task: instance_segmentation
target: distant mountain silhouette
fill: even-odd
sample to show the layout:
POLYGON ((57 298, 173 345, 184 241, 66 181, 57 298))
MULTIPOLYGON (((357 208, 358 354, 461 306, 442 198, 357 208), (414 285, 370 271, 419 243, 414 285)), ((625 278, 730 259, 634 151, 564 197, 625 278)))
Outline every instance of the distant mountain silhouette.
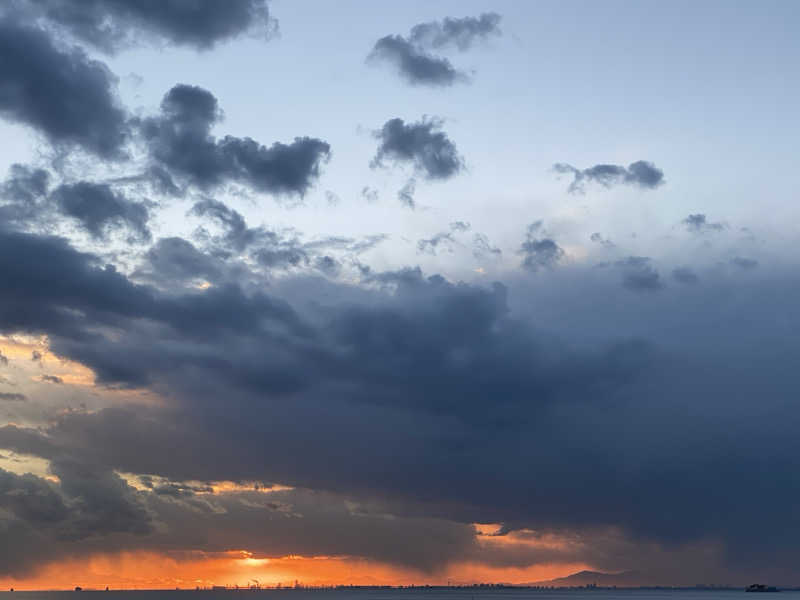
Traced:
POLYGON ((601 587, 608 587, 612 586, 623 587, 635 587, 647 584, 646 578, 640 573, 636 571, 629 571, 617 573, 606 573, 587 570, 583 570, 564 577, 556 578, 551 580, 534 582, 529 585, 539 586, 568 587, 584 586, 595 584, 601 587))

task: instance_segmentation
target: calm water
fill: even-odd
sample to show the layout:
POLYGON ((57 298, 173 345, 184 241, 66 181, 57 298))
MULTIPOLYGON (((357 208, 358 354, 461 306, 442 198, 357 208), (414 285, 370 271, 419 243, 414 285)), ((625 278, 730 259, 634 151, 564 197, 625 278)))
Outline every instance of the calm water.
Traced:
MULTIPOLYGON (((800 600, 800 591, 782 591, 779 596, 745 595, 745 591, 727 590, 596 590, 592 591, 576 590, 555 590, 497 589, 457 589, 429 590, 413 589, 293 590, 229 591, 86 591, 80 593, 82 600, 528 600, 698 600, 800 600)), ((13 600, 16 596, 20 600, 79 600, 74 592, 1 592, 1 600, 13 600)))

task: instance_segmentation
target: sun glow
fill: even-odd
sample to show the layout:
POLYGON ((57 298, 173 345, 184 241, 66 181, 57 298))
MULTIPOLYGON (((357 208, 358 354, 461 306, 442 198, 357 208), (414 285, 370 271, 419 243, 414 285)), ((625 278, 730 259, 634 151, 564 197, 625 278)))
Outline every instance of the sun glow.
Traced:
POLYGON ((347 556, 308 556, 258 557, 246 550, 233 550, 223 553, 165 553, 127 552, 116 554, 101 554, 81 559, 71 559, 46 565, 28 576, 0 578, 0 587, 20 590, 71 589, 79 585, 85 589, 166 589, 220 586, 245 588, 255 585, 262 587, 291 587, 298 583, 305 586, 358 585, 466 585, 479 582, 528 583, 562 576, 587 567, 580 564, 540 565, 522 568, 498 568, 476 563, 456 563, 438 573, 424 573, 410 569, 347 556))

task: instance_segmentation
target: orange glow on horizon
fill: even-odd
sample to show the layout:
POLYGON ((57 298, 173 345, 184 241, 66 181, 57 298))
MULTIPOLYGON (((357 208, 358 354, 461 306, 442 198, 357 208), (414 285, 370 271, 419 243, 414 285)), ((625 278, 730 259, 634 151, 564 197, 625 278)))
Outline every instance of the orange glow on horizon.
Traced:
POLYGON ((69 559, 45 565, 33 573, 18 577, 0 577, 0 589, 33 590, 73 589, 76 585, 88 589, 162 589, 208 587, 215 585, 247 587, 256 583, 263 587, 293 586, 296 581, 308 586, 353 585, 464 585, 483 582, 523 584, 555 578, 589 567, 582 564, 561 564, 539 565, 520 568, 505 568, 473 563, 454 564, 440 572, 431 574, 359 558, 318 556, 289 556, 274 558, 257 558, 245 549, 210 555, 199 552, 195 556, 178 558, 167 553, 135 552, 95 555, 87 558, 69 559))

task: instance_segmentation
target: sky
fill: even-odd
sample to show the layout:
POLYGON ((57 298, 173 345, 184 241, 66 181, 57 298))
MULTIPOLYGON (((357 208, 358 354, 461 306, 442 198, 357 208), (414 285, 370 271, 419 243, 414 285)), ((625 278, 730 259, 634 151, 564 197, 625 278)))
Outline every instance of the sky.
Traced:
POLYGON ((800 10, 795 2, 404 2, 248 0, 156 3, 140 0, 9 0, 0 7, 0 432, 0 587, 28 589, 87 587, 162 588, 226 585, 538 582, 584 569, 635 573, 646 584, 797 584, 800 476, 798 206, 795 180, 800 10))

